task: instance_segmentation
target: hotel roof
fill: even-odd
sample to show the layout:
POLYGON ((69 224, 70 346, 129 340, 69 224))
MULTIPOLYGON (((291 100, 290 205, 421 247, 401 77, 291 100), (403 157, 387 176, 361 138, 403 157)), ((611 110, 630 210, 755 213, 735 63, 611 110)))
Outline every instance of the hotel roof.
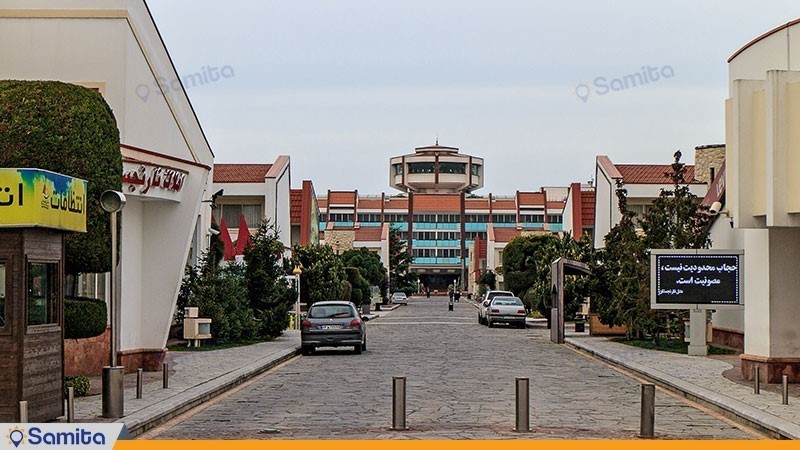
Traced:
POLYGON ((302 199, 303 189, 290 189, 290 220, 292 224, 297 224, 301 223, 302 209, 302 199))
POLYGON ((264 182, 264 179, 272 167, 272 164, 214 164, 213 182, 218 183, 259 183, 264 182))

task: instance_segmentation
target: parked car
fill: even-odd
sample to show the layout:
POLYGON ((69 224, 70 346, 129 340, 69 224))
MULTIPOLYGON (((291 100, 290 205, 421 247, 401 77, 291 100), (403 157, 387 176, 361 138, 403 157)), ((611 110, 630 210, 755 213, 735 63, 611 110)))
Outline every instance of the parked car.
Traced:
POLYGON ((515 325, 521 328, 526 328, 526 321, 527 313, 524 305, 521 299, 517 297, 498 296, 491 300, 486 313, 486 320, 487 324, 490 328, 499 323, 506 323, 513 326, 515 325))
POLYGON ((400 304, 407 305, 408 301, 407 295, 403 292, 396 292, 392 294, 391 299, 391 303, 396 304, 400 304))
POLYGON ((514 295, 511 291, 489 290, 484 296, 484 297, 478 305, 478 323, 486 325, 486 312, 490 302, 496 297, 500 296, 513 297, 514 295))
POLYGON ((332 347, 353 346, 356 354, 361 354, 367 347, 366 327, 365 322, 361 318, 356 307, 352 302, 340 301, 324 301, 315 303, 310 307, 307 315, 301 322, 301 350, 303 355, 309 355, 318 347, 332 347))

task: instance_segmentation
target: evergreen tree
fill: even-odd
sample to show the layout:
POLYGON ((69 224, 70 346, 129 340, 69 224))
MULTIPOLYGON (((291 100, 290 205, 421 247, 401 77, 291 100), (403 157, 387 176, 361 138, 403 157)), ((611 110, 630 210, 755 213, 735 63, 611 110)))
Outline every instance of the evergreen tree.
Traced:
POLYGON ((396 227, 390 227, 389 234, 389 261, 390 281, 391 292, 404 292, 408 294, 416 291, 416 283, 419 276, 415 273, 409 271, 413 260, 412 256, 408 249, 407 242, 400 239, 400 230, 396 227))
POLYGON ((294 266, 301 265, 302 269, 301 282, 301 298, 310 305, 319 301, 343 300, 344 288, 342 282, 347 280, 341 260, 329 245, 312 244, 304 247, 296 246, 294 254, 294 266))

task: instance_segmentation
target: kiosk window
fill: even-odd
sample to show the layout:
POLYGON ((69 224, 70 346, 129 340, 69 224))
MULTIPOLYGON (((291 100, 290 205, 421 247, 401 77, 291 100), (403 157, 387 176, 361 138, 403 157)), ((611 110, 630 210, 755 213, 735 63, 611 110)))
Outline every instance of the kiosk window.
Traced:
POLYGON ((55 298, 54 291, 56 279, 56 264, 36 263, 28 263, 28 325, 41 325, 45 324, 56 323, 57 319, 54 313, 55 309, 55 298))
POLYGON ((0 328, 5 327, 6 323, 5 319, 6 317, 6 273, 5 264, 0 263, 0 328))

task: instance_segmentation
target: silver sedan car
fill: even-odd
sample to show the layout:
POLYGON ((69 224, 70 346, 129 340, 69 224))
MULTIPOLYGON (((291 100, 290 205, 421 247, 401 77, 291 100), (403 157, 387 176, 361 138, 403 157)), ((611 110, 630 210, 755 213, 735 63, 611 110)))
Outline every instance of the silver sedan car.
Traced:
POLYGON ((527 315, 525 307, 521 299, 517 297, 504 297, 495 297, 490 303, 486 312, 486 320, 487 324, 490 328, 499 323, 506 323, 510 325, 515 325, 521 328, 526 328, 526 319, 527 315))
POLYGON ((352 302, 340 301, 325 301, 314 303, 310 308, 306 317, 301 323, 301 350, 303 355, 309 355, 318 347, 345 347, 350 346, 354 347, 355 353, 359 354, 366 349, 366 326, 359 314, 356 307, 352 302))

